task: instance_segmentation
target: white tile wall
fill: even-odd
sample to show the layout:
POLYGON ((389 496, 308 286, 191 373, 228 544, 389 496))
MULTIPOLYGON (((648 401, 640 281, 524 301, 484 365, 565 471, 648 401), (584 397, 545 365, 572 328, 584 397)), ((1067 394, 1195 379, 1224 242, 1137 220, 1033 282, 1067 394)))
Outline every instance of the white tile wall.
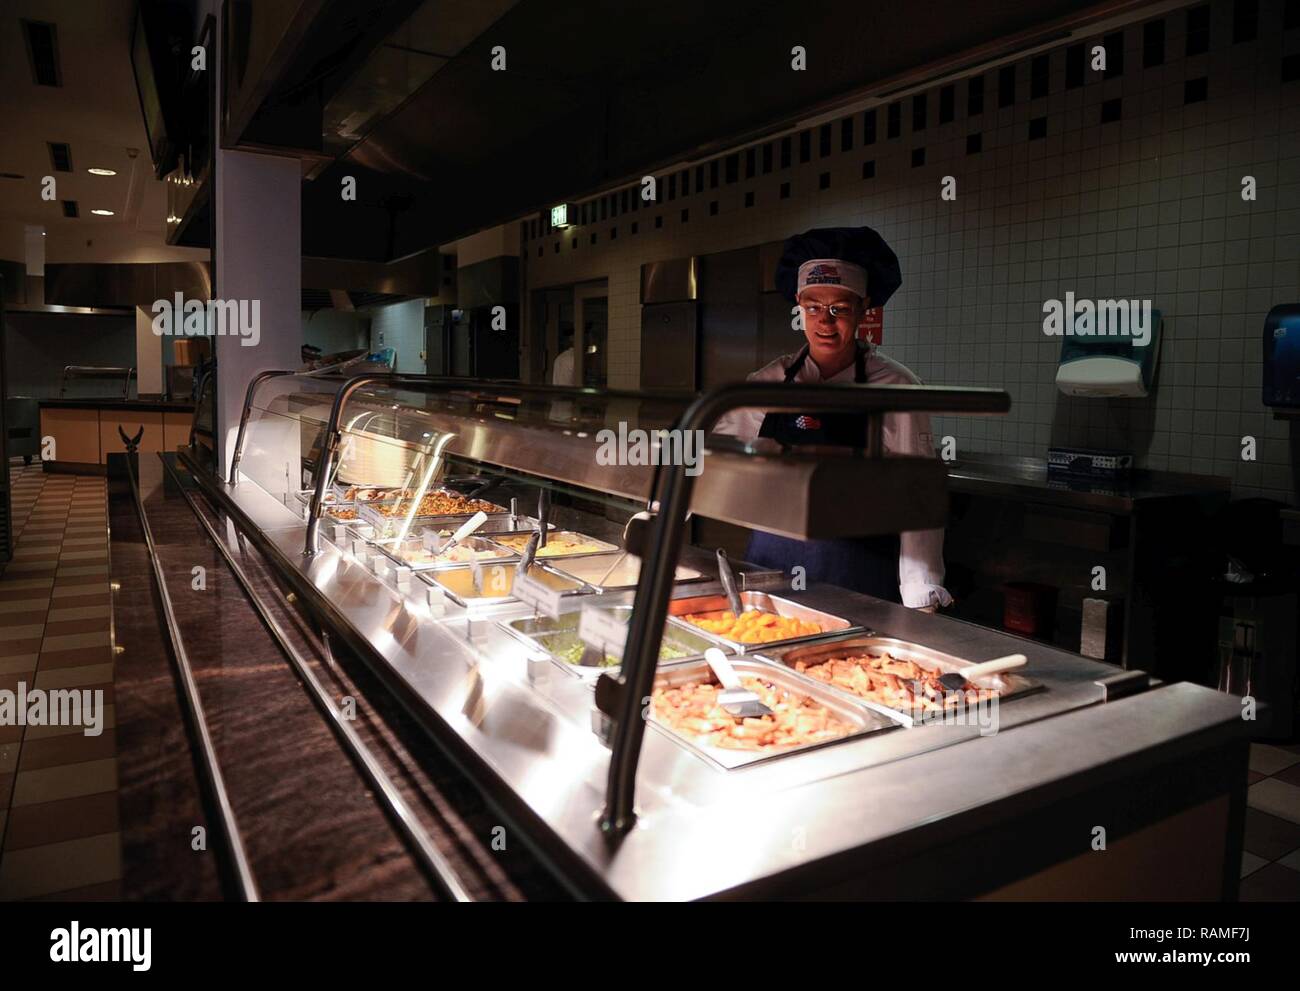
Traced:
POLYGON ((691 168, 692 195, 524 242, 528 289, 607 277, 610 291, 609 385, 634 388, 639 378, 639 271, 645 261, 709 253, 776 240, 812 227, 867 224, 879 230, 900 257, 904 280, 885 313, 885 350, 934 384, 1004 387, 1013 395, 1013 411, 1003 418, 938 418, 935 433, 955 436, 959 451, 1042 456, 1050 443, 1132 449, 1145 467, 1231 476, 1236 495, 1260 494, 1295 502, 1288 428, 1260 403, 1261 326, 1271 305, 1300 300, 1300 81, 1280 82, 1283 56, 1300 54, 1300 29, 1283 30, 1286 0, 1260 0, 1258 40, 1232 43, 1233 0, 1212 0, 1209 52, 1186 57, 1186 9, 1167 13, 1164 64, 1143 69, 1141 22, 1124 28, 1125 70, 1118 79, 1087 71, 1085 86, 1065 89, 1065 47, 1051 51, 1049 95, 1030 100, 1030 60, 1016 64, 1017 102, 999 110, 996 68, 985 72, 984 113, 968 118, 966 79, 956 81, 956 119, 940 126, 938 88, 928 94, 928 128, 912 133, 911 96, 903 99, 901 136, 887 138, 887 109, 877 108, 877 141, 864 148, 861 112, 854 115, 854 149, 840 152, 840 122, 833 124, 832 155, 822 158, 814 129, 811 161, 801 165, 796 134, 791 168, 781 169, 778 138, 771 174, 745 179, 743 152, 739 182, 709 188, 697 192, 691 168), (1080 298, 1149 298, 1166 316, 1156 392, 1143 400, 1108 401, 1067 398, 1053 386, 1060 341, 1042 334, 1042 303, 1071 290, 1080 298), (1208 100, 1184 105, 1185 80, 1208 79, 1208 100), (1122 120, 1100 124, 1101 103, 1121 98, 1122 120), (957 201, 940 201, 940 181, 947 174, 957 178, 957 201), (1244 203, 1239 192, 1245 174, 1257 178, 1258 200, 1244 203), (1241 441, 1248 434, 1257 438, 1258 461, 1241 462, 1241 441), (1029 120, 1047 117, 1047 137, 1028 141, 1029 120), (966 136, 981 132, 983 152, 966 155, 966 136), (912 168, 912 151, 924 146, 925 165, 912 168), (875 179, 861 178, 866 160, 875 160, 875 179), (830 172, 830 189, 819 190, 819 175, 830 172), (784 182, 791 185, 790 199, 778 199, 784 182))
POLYGON ((376 307, 371 311, 370 336, 370 348, 393 347, 396 352, 396 371, 405 373, 422 374, 426 372, 426 362, 423 355, 425 345, 423 319, 424 303, 423 298, 376 307))

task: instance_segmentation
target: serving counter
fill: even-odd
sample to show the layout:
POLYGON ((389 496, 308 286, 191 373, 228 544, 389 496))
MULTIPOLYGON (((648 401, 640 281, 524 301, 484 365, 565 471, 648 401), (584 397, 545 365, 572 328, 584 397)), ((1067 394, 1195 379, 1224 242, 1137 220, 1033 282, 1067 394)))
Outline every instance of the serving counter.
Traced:
POLYGON ((692 619, 693 601, 723 593, 712 553, 681 540, 687 511, 794 536, 833 536, 929 526, 946 499, 940 470, 867 451, 809 459, 710 438, 699 466, 639 464, 598 455, 610 429, 705 429, 726 409, 759 403, 862 412, 873 425, 891 408, 994 413, 1007 407, 1002 393, 910 387, 809 387, 787 400, 756 387, 730 387, 700 399, 405 377, 335 381, 270 374, 251 386, 230 481, 215 478, 182 453, 172 470, 187 474, 279 573, 299 606, 361 658, 442 749, 466 769, 513 835, 520 835, 578 896, 644 900, 757 897, 940 898, 1233 898, 1236 892, 1245 797, 1247 741, 1240 700, 1189 684, 1165 684, 1041 644, 739 563, 739 583, 759 611, 836 619, 797 639, 732 644, 740 673, 794 701, 793 741, 757 744, 758 723, 714 721, 715 737, 672 715, 673 689, 713 682, 699 656, 660 659, 661 646, 686 636, 726 644, 692 619), (591 538, 589 562, 614 543, 638 563, 631 586, 608 585, 589 567, 564 595, 545 591, 566 557, 541 555, 530 568, 497 551, 463 569, 462 594, 450 595, 435 557, 466 514, 423 518, 424 507, 473 509, 472 498, 489 502, 481 539, 568 531, 591 538), (1026 654, 1021 690, 995 678, 966 681, 960 697, 927 705, 915 680, 911 709, 819 681, 793 659, 812 646, 836 643, 846 656, 913 656, 948 672, 1006 654, 1026 654), (839 487, 873 480, 874 512, 833 512, 839 487), (586 647, 565 657, 528 632, 575 624, 586 647), (396 534, 375 526, 376 512, 392 521, 396 534), (514 582, 486 594, 507 569, 514 582))

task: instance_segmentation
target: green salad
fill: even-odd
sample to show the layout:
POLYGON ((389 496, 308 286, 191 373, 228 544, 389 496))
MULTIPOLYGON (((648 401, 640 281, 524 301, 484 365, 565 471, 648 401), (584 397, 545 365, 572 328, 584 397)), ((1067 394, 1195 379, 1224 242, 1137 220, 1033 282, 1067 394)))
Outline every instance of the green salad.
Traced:
MULTIPOLYGON (((557 659, 574 666, 580 666, 586 645, 582 640, 570 634, 539 639, 539 641, 545 650, 557 659)), ((665 639, 660 646, 659 661, 679 659, 692 655, 692 651, 676 642, 665 639)), ((616 667, 620 665, 620 659, 607 653, 598 667, 616 667)))

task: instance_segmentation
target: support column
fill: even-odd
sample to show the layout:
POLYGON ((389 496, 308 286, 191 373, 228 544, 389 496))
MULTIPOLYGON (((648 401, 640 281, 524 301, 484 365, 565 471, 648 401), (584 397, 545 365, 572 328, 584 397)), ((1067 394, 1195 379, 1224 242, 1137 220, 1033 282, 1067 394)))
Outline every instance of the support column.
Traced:
POLYGON ((214 298, 229 301, 259 301, 260 332, 255 345, 245 343, 252 339, 229 335, 214 337, 217 366, 217 416, 218 458, 225 474, 231 459, 247 384, 257 372, 277 368, 297 368, 301 363, 301 168, 297 159, 218 149, 215 154, 214 219, 214 298))

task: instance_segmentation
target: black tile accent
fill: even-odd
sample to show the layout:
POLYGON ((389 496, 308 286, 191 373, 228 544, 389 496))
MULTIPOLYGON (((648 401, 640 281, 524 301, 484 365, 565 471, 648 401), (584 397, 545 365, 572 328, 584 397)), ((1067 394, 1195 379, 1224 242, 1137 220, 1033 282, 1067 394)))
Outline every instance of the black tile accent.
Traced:
POLYGON ((576 250, 578 246, 578 240, 576 237, 571 239, 571 250, 576 250))
POLYGON ((725 180, 726 184, 733 184, 738 181, 739 175, 739 153, 733 153, 726 156, 725 161, 725 180))
POLYGON ((753 190, 750 190, 745 192, 744 203, 744 207, 748 208, 755 206, 755 194, 753 190))
POLYGON ((966 151, 967 155, 976 154, 982 152, 982 133, 976 132, 967 136, 966 147, 966 151))
POLYGON ((899 137, 901 130, 901 103, 896 101, 888 106, 887 113, 887 138, 891 139, 899 137))
POLYGON ((1031 61, 1031 90, 1030 95, 1031 99, 1037 99, 1048 95, 1050 75, 1050 56, 1046 52, 1034 57, 1031 61))
POLYGON ((718 159, 714 159, 709 165, 710 171, 710 178, 709 187, 712 189, 717 188, 719 184, 720 164, 718 159))
POLYGON ((782 183, 779 188, 779 199, 789 199, 791 192, 791 186, 788 181, 782 183))
POLYGON ((865 179, 874 178, 876 174, 876 164, 875 160, 868 160, 863 162, 862 169, 862 178, 865 179))
POLYGON ((1103 75, 1106 79, 1122 77, 1124 69, 1124 39, 1122 30, 1106 34, 1103 40, 1103 44, 1106 51, 1106 68, 1103 75))
POLYGON ((753 179, 757 170, 757 149, 753 147, 746 149, 745 156, 745 179, 753 179))
POLYGON ((1233 43, 1247 42, 1256 40, 1258 33, 1258 0, 1234 0, 1233 13, 1233 43))
POLYGON ((852 117, 846 117, 840 121, 840 149, 841 153, 853 151, 854 121, 852 117))
POLYGON ((609 240, 613 240, 617 239, 618 233, 618 227, 614 227, 609 230, 609 240))
POLYGON ((780 152, 780 168, 785 169, 790 167, 792 163, 792 141, 791 137, 787 136, 781 139, 780 152))
POLYGON ((1122 99, 1117 97, 1103 102, 1101 106, 1101 115, 1100 120, 1102 124, 1116 122, 1122 119, 1122 99))
POLYGON ((537 254, 539 258, 543 257, 544 249, 544 245, 539 245, 537 250, 537 254))
POLYGON ((871 109, 863 112, 863 143, 865 147, 875 143, 877 138, 877 114, 875 109, 871 109))
POLYGON ((696 167, 695 174, 695 187, 697 192, 701 192, 704 190, 705 182, 705 178, 704 165, 701 164, 696 167))
POLYGON ((953 121, 955 113, 955 84, 948 84, 939 90, 939 103, 938 120, 941 125, 953 121))
POLYGON ((637 221, 633 221, 630 225, 630 235, 636 235, 639 230, 639 224, 637 221))
POLYGON ((579 223, 584 226, 587 222, 587 218, 588 204, 583 202, 579 209, 579 223))
POLYGON ((597 234, 593 232, 590 236, 590 244, 594 246, 597 242, 597 234))
POLYGON ((832 144, 833 136, 831 123, 823 124, 819 129, 819 157, 823 158, 829 156, 832 152, 832 144))
POLYGON ((621 194, 621 208, 623 213, 626 214, 629 210, 629 198, 630 192, 628 189, 624 189, 621 194))
POLYGON ((689 208, 683 208, 680 212, 679 222, 683 224, 689 222, 690 214, 689 208))
POLYGON ((805 130, 799 134, 799 160, 801 164, 808 163, 811 159, 811 130, 805 130))
POLYGON ((1084 85, 1087 60, 1086 46, 1083 42, 1067 47, 1065 54, 1065 87, 1068 90, 1084 85))
POLYGON ((773 169, 773 143, 769 142, 763 145, 762 154, 762 173, 766 175, 770 173, 773 169))
POLYGON ((1045 138, 1047 134, 1047 116, 1041 116, 1030 120, 1028 130, 1028 140, 1037 140, 1045 138))
POLYGON ((73 172, 73 150, 69 143, 61 140, 53 140, 44 143, 49 147, 49 165, 56 172, 73 172))
POLYGON ((709 210, 710 216, 716 216, 719 212, 719 201, 714 200, 709 203, 709 210))
POLYGON ((984 104, 984 76, 976 76, 970 78, 967 83, 968 87, 967 116, 974 116, 982 113, 984 104))
POLYGON ((654 225, 656 229, 662 228, 663 224, 663 219, 662 215, 656 215, 654 219, 654 225))
POLYGON ((1000 68, 998 74, 998 107, 1003 108, 1013 106, 1015 101, 1015 65, 1008 65, 1000 68))
POLYGON ((559 240, 554 243, 554 253, 559 254, 561 249, 561 244, 559 240))
POLYGON ((667 197, 669 201, 676 199, 677 189, 677 177, 675 173, 668 176, 667 197))
POLYGON ((690 195, 690 178, 691 174, 689 168, 682 170, 679 174, 681 196, 686 197, 690 195))
POLYGON ((825 190, 830 188, 831 182, 831 176, 829 172, 824 172, 819 174, 819 190, 825 190))
POLYGON ((1300 80, 1300 54, 1291 54, 1283 57, 1281 65, 1280 81, 1284 83, 1300 80))
POLYGON ((927 95, 924 93, 914 94, 912 101, 912 131, 916 131, 925 130, 927 123, 927 95))
POLYGON ((1185 55, 1190 56, 1202 54, 1209 50, 1210 42, 1210 8, 1208 4, 1190 9, 1186 12, 1186 44, 1185 55))
POLYGON ((1200 78, 1186 80, 1184 90, 1184 103, 1188 104, 1207 101, 1208 95, 1208 82, 1207 77, 1198 77, 1200 78))
POLYGON ((1166 28, 1164 19, 1157 19, 1147 22, 1143 27, 1143 68, 1151 68, 1163 64, 1165 60, 1165 44, 1166 28))
POLYGON ((911 156, 911 162, 913 168, 925 165, 925 147, 920 147, 912 149, 911 156))
POLYGON ((1283 29, 1288 30, 1300 28, 1300 0, 1285 0, 1283 19, 1283 29))

